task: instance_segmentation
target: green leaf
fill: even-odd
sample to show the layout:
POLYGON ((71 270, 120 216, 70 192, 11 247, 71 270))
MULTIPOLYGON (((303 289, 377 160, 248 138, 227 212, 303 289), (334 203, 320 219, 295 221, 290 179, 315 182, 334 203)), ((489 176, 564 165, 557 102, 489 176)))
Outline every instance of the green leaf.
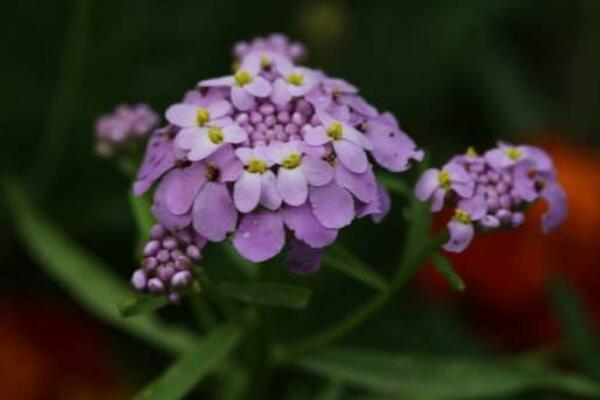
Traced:
POLYGON ((498 397, 533 389, 557 389, 581 395, 600 396, 600 385, 579 376, 557 372, 548 368, 525 366, 512 362, 496 362, 481 360, 395 354, 356 349, 335 348, 308 354, 300 359, 297 364, 307 370, 333 380, 377 393, 388 395, 404 396, 411 399, 471 399, 494 396, 498 397))
POLYGON ((452 266, 448 260, 443 256, 439 254, 433 254, 432 258, 434 265, 439 272, 443 275, 450 284, 454 290, 461 291, 465 290, 465 285, 461 278, 454 270, 452 266))
POLYGON ((356 256, 339 244, 331 245, 323 256, 323 264, 339 271, 359 281, 364 284, 377 290, 383 291, 388 289, 388 285, 385 279, 373 269, 365 264, 356 256))
POLYGON ((566 343, 572 355, 580 366, 593 377, 600 379, 600 350, 596 339, 596 335, 588 321, 590 320, 582 303, 568 283, 563 279, 559 278, 554 281, 551 286, 551 298, 554 306, 561 321, 565 336, 566 343))
MULTIPOLYGON (((166 295, 142 294, 136 293, 120 303, 118 306, 120 312, 123 317, 130 317, 155 311, 170 304, 166 295)), ((187 296, 185 295, 200 293, 201 290, 199 285, 192 285, 192 287, 186 290, 181 292, 182 297, 187 296)))
POLYGON ((216 328, 196 344, 187 350, 165 371, 155 380, 135 396, 133 400, 174 400, 181 399, 189 393, 204 377, 221 363, 239 342, 245 332, 243 325, 239 322, 232 322, 226 325, 216 328))
POLYGON ((327 384, 315 398, 314 400, 342 400, 344 397, 344 393, 343 386, 338 383, 334 381, 327 384))
POLYGON ((165 350, 177 353, 187 348, 196 341, 197 337, 185 329, 170 327, 151 315, 147 315, 126 319, 121 317, 115 302, 128 296, 132 293, 125 281, 111 273, 109 267, 72 240, 30 202, 30 198, 19 185, 13 182, 3 182, 8 204, 14 216, 15 225, 22 240, 33 259, 75 299, 83 307, 96 316, 114 326, 165 350))
POLYGON ((269 306, 282 307, 296 309, 301 309, 307 306, 311 296, 311 291, 307 288, 295 286, 274 282, 247 283, 243 282, 225 282, 215 285, 218 292, 226 296, 246 303, 263 306, 269 306))
POLYGON ((131 190, 129 193, 129 201, 138 230, 138 242, 142 245, 148 240, 150 231, 155 223, 155 220, 151 212, 151 200, 146 196, 136 196, 131 190))
POLYGON ((413 197, 413 192, 410 186, 396 176, 391 175, 388 173, 381 173, 377 175, 377 181, 391 192, 407 197, 413 197))

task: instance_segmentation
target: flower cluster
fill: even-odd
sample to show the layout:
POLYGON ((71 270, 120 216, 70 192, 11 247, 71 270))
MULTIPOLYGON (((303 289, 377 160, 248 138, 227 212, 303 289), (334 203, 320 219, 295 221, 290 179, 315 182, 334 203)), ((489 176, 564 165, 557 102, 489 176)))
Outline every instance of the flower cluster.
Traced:
POLYGON ((487 231, 519 227, 524 221, 524 213, 529 206, 541 198, 547 202, 549 207, 542 221, 542 230, 547 233, 558 226, 566 216, 567 208, 565 192, 557 181, 557 175, 551 159, 543 150, 532 146, 515 146, 499 142, 497 147, 486 152, 483 156, 479 156, 473 149, 469 149, 466 154, 454 157, 441 170, 431 169, 424 172, 417 183, 415 190, 416 196, 423 201, 431 200, 431 211, 438 212, 446 206, 454 207, 454 214, 448 224, 450 239, 444 246, 445 251, 462 252, 470 243, 476 230, 487 231))
POLYGON ((97 150, 100 155, 109 156, 113 154, 132 140, 143 138, 152 132, 159 122, 159 116, 146 104, 130 105, 119 105, 112 113, 99 117, 95 123, 95 131, 97 138, 97 150))
POLYGON ((192 265, 201 258, 201 250, 207 241, 192 230, 182 230, 172 234, 163 225, 155 225, 150 232, 150 239, 145 246, 143 252, 144 257, 140 268, 133 273, 131 280, 132 285, 137 291, 158 294, 166 294, 168 299, 172 303, 178 303, 182 291, 192 283, 192 265))
POLYGON ((232 75, 202 81, 178 103, 169 107, 166 112, 167 126, 154 132, 148 144, 145 158, 134 186, 135 193, 141 195, 157 182, 152 210, 160 224, 170 231, 192 230, 201 237, 211 242, 230 240, 241 255, 250 261, 261 262, 277 256, 288 243, 287 261, 293 271, 304 275, 318 269, 321 250, 335 240, 340 229, 351 224, 354 219, 370 215, 377 223, 389 210, 389 195, 376 181, 372 161, 393 172, 402 172, 410 167, 411 160, 421 160, 423 154, 403 131, 390 113, 381 113, 360 96, 356 87, 345 81, 295 63, 304 53, 303 47, 277 35, 235 45, 236 68, 232 75))

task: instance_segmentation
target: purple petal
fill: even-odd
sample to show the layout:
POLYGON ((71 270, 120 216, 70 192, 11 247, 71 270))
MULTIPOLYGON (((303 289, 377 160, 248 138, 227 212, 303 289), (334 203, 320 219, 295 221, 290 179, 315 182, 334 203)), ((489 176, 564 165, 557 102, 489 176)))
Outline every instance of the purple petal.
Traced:
POLYGON ((136 195, 140 195, 147 191, 152 184, 166 172, 175 166, 176 159, 173 149, 173 142, 169 137, 167 129, 160 129, 155 132, 150 139, 147 145, 144 159, 140 168, 135 182, 133 186, 133 190, 136 195))
POLYGON ((222 182, 232 182, 238 180, 243 172, 243 165, 236 155, 231 145, 226 144, 222 146, 205 161, 207 164, 212 165, 219 170, 219 180, 222 182))
POLYGON ((336 183, 350 192, 361 201, 365 203, 369 203, 377 199, 377 185, 373 171, 370 167, 363 174, 357 174, 350 171, 342 164, 338 163, 335 170, 335 175, 336 183))
POLYGON ((234 202, 238 210, 243 213, 247 213, 253 210, 259 203, 261 192, 261 176, 256 173, 244 172, 240 179, 234 184, 234 202))
POLYGON ((548 233, 558 227, 563 222, 567 215, 567 200, 565 190, 556 182, 547 182, 540 195, 547 201, 549 207, 547 213, 542 216, 542 229, 544 233, 548 233))
POLYGON ((312 248, 303 242, 298 240, 292 240, 284 262, 287 267, 294 273, 303 276, 309 275, 315 273, 320 269, 321 261, 321 250, 312 248))
POLYGON ((301 168, 288 169, 280 167, 277 178, 277 183, 279 192, 286 203, 293 206, 298 206, 305 203, 308 195, 308 184, 305 176, 301 168))
POLYGON ((384 120, 382 115, 380 119, 374 120, 367 123, 367 136, 370 140, 373 147, 372 154, 376 161, 383 167, 394 172, 403 172, 409 168, 411 159, 419 161, 423 159, 423 152, 418 150, 414 142, 403 132, 397 127, 384 120))
POLYGON ((467 212, 471 220, 474 221, 481 219, 487 212, 487 206, 486 202, 481 196, 475 196, 467 199, 463 199, 458 203, 457 208, 461 209, 467 212))
POLYGON ((357 95, 343 95, 338 97, 340 102, 349 106, 355 111, 364 115, 368 117, 374 117, 378 115, 377 109, 368 103, 361 97, 357 95))
POLYGON ((199 161, 203 160, 209 156, 217 151, 222 145, 213 142, 209 137, 205 128, 199 136, 197 141, 194 146, 190 151, 186 157, 191 161, 199 161))
POLYGON ((261 180, 261 189, 260 204, 269 209, 274 210, 278 209, 282 203, 282 198, 279 192, 277 185, 277 180, 275 174, 271 171, 267 171, 262 175, 261 180))
POLYGON ((291 95, 288 89, 288 85, 280 77, 273 85, 273 92, 271 96, 272 101, 277 104, 282 105, 287 104, 291 99, 291 95))
POLYGON ((218 100, 211 104, 207 108, 211 120, 217 119, 227 115, 230 113, 232 108, 230 103, 225 100, 218 100))
POLYGON ((177 135, 175 139, 175 144, 179 149, 186 150, 190 150, 200 141, 203 134, 203 129, 195 127, 185 128, 180 130, 177 135))
POLYGON ((195 197, 202 186, 206 181, 206 169, 204 165, 200 164, 194 164, 187 168, 174 170, 167 174, 162 180, 160 186, 165 186, 165 204, 168 210, 174 214, 179 215, 187 213, 191 210, 195 197))
POLYGON ((252 95, 258 97, 266 97, 270 95, 272 90, 271 85, 267 80, 259 76, 254 76, 252 82, 251 82, 244 86, 244 89, 252 95))
POLYGON ((299 207, 286 207, 283 211, 283 217, 286 224, 295 234, 296 238, 315 248, 321 248, 330 245, 337 238, 337 230, 323 227, 319 221, 315 217, 311 208, 307 203, 299 207))
POLYGON ((441 188, 437 188, 436 190, 435 188, 432 198, 431 206, 430 208, 432 212, 437 212, 441 210, 444 206, 444 204, 446 196, 446 192, 445 190, 441 188))
POLYGON ((513 186, 512 193, 517 196, 528 202, 532 202, 538 198, 538 192, 535 187, 535 180, 530 177, 530 172, 536 172, 531 170, 531 166, 527 163, 523 163, 515 167, 514 172, 513 186))
POLYGON ((169 211, 166 205, 166 185, 159 185, 154 194, 154 202, 151 209, 153 214, 161 225, 170 230, 180 230, 186 228, 191 223, 192 219, 191 212, 181 215, 176 215, 169 211))
POLYGON ((224 77, 210 79, 199 82, 198 86, 203 87, 216 87, 233 86, 235 81, 233 76, 226 76, 224 77))
POLYGON ((261 262, 270 259, 279 253, 283 248, 285 241, 285 234, 283 220, 280 214, 265 210, 256 213, 246 214, 243 218, 237 231, 233 243, 235 247, 241 255, 253 262, 261 262))
POLYGON ((440 170, 432 168, 425 171, 420 177, 415 187, 415 195, 418 199, 422 201, 426 201, 431 198, 435 190, 439 188, 439 178, 440 170))
POLYGON ((446 251, 458 253, 462 252, 468 246, 472 239, 474 235, 474 229, 472 224, 465 224, 460 222, 453 219, 448 224, 448 228, 450 236, 449 242, 444 245, 443 247, 446 251))
POLYGON ((389 193, 387 189, 380 185, 378 185, 378 192, 380 208, 380 212, 372 214, 372 219, 374 223, 380 223, 389 213, 391 209, 391 198, 389 193))
POLYGON ((338 229, 350 224, 355 216, 354 203, 351 195, 344 189, 333 182, 325 186, 312 188, 309 196, 314 215, 325 228, 338 229))
POLYGON ((362 173, 366 171, 368 167, 368 160, 364 150, 355 144, 344 140, 333 141, 334 149, 341 163, 351 171, 357 173, 362 173))
POLYGON ((334 170, 330 164, 318 158, 306 155, 302 159, 300 168, 301 168, 309 184, 315 186, 322 186, 330 182, 334 176, 334 170))
POLYGON ((245 111, 249 110, 255 106, 255 100, 253 96, 243 88, 234 85, 231 89, 231 97, 233 105, 240 110, 245 111))
POLYGON ((247 135, 246 131, 236 124, 232 124, 223 128, 223 131, 225 142, 230 143, 238 144, 243 142, 247 139, 247 135))
POLYGON ((218 242, 224 240, 229 232, 234 231, 237 223, 237 213, 227 187, 223 183, 207 182, 202 188, 198 194, 194 203, 193 212, 193 222, 195 230, 209 240, 214 242, 218 242))
POLYGON ((307 143, 312 146, 320 146, 330 142, 331 138, 328 136, 324 127, 321 125, 308 130, 304 138, 307 143))
POLYGON ((183 127, 193 127, 197 126, 197 119, 198 107, 194 105, 186 104, 175 104, 168 108, 165 114, 166 119, 171 123, 178 126, 183 127))

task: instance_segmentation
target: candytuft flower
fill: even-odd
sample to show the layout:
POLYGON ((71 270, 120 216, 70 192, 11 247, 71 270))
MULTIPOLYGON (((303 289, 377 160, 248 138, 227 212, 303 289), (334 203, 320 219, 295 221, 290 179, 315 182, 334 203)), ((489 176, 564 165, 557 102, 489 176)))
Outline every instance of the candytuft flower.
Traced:
POLYGON ((134 105, 118 105, 112 113, 99 117, 96 121, 94 126, 97 139, 97 150, 100 155, 105 156, 111 156, 133 141, 142 139, 150 133, 159 123, 159 117, 147 104, 138 104, 134 105))
MULTIPOLYGON (((353 220, 369 215, 379 223, 390 209, 390 199, 386 190, 377 183, 374 169, 375 163, 394 172, 407 170, 412 160, 422 160, 423 153, 401 129, 391 114, 379 112, 358 95, 358 88, 340 79, 328 77, 321 72, 296 64, 305 51, 279 34, 236 45, 234 52, 238 66, 233 75, 215 79, 202 80, 196 89, 187 93, 182 101, 168 108, 165 116, 170 125, 152 135, 145 159, 134 187, 136 194, 142 194, 157 182, 152 210, 159 223, 172 236, 180 232, 193 232, 200 239, 211 242, 230 241, 242 256, 253 262, 267 261, 277 255, 287 246, 289 250, 286 260, 291 270, 302 275, 318 271, 322 249, 334 242, 340 229, 351 224, 353 220)), ((133 284, 149 291, 148 274, 137 273, 133 284)))
POLYGON ((469 149, 466 154, 455 157, 440 170, 430 169, 424 172, 417 183, 414 194, 423 201, 432 200, 432 211, 440 211, 445 205, 454 208, 454 214, 448 224, 450 239, 444 247, 447 251, 461 252, 468 246, 476 231, 489 231, 516 228, 524 222, 524 212, 532 204, 542 198, 548 203, 548 210, 542 220, 542 230, 546 233, 557 227, 564 219, 567 213, 566 194, 557 180, 557 175, 550 157, 541 149, 531 146, 515 146, 500 142, 497 147, 486 152, 483 156, 479 156, 473 149, 469 149))

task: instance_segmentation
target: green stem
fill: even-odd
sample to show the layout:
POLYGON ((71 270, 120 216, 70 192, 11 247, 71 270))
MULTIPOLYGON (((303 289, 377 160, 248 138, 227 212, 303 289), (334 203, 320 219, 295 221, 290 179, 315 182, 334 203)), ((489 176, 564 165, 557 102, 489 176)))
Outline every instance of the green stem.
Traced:
POLYGON ((401 267, 393 277, 390 284, 389 289, 379 292, 356 310, 350 315, 335 323, 323 331, 297 344, 275 348, 273 356, 275 363, 286 363, 307 352, 326 345, 339 339, 353 331, 377 312, 401 289, 409 283, 421 264, 425 262, 434 253, 438 246, 446 241, 448 237, 446 231, 433 239, 420 248, 407 252, 401 263, 401 267))

